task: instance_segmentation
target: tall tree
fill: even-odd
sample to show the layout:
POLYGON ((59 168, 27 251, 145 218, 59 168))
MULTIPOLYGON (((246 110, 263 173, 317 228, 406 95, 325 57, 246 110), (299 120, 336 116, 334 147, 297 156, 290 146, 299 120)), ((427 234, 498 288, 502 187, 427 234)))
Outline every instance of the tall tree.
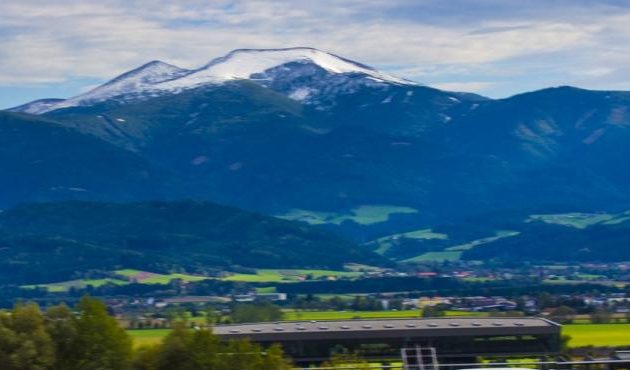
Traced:
POLYGON ((135 351, 134 356, 132 363, 132 368, 135 370, 158 370, 159 366, 160 354, 162 350, 162 345, 154 345, 152 346, 145 346, 141 347, 135 351))
POLYGON ((78 335, 77 319, 67 305, 63 304, 49 308, 46 312, 46 328, 53 342, 54 347, 57 359, 53 368, 55 370, 64 370, 72 368, 72 364, 80 354, 78 354, 75 347, 78 335))
POLYGON ((572 322, 575 317, 576 312, 573 308, 566 306, 559 306, 552 311, 550 315, 550 319, 558 323, 563 324, 567 324, 572 322))
POLYGON ((11 313, 0 313, 0 367, 3 370, 47 370, 53 367, 55 360, 55 354, 53 342, 45 329, 44 322, 44 317, 36 304, 17 305, 11 313))
POLYGON ((277 306, 269 302, 260 302, 262 303, 250 304, 240 304, 235 306, 232 311, 231 318, 234 323, 256 322, 275 321, 281 320, 283 315, 281 309, 277 306))
POLYGON ((220 345, 218 337, 212 334, 211 330, 198 330, 193 333, 191 351, 192 349, 192 357, 194 364, 195 370, 216 370, 218 361, 217 356, 220 349, 220 345))
POLYGON ((217 367, 222 370, 234 369, 245 370, 259 370, 263 368, 262 366, 263 362, 261 354, 262 350, 259 346, 248 341, 231 341, 225 344, 224 349, 219 357, 220 359, 220 365, 217 367))
POLYGON ((175 322, 173 329, 163 340, 157 362, 157 370, 194 370, 194 362, 192 358, 192 350, 193 336, 191 332, 186 326, 184 322, 175 322))
POLYGON ((279 345, 275 344, 266 349, 263 359, 263 363, 259 370, 288 370, 293 368, 289 359, 284 357, 284 353, 282 349, 279 345))
POLYGON ((85 296, 78 305, 79 311, 79 317, 77 321, 77 327, 78 333, 75 348, 78 357, 71 368, 66 370, 78 369, 83 370, 125 370, 130 366, 132 351, 132 341, 126 332, 113 317, 109 316, 105 305, 101 301, 85 296))

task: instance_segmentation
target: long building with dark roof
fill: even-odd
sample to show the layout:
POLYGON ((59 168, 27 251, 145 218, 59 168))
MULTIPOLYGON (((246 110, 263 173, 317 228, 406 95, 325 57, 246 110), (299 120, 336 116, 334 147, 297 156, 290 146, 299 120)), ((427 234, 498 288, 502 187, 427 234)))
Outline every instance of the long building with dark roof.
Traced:
POLYGON ((418 318, 413 319, 336 320, 332 321, 305 321, 227 325, 216 326, 213 331, 223 339, 240 339, 247 338, 264 346, 278 342, 296 362, 309 363, 322 361, 339 352, 358 353, 367 358, 400 360, 401 349, 419 346, 426 348, 435 348, 439 361, 445 363, 473 362, 479 358, 540 357, 556 355, 560 349, 560 325, 545 319, 536 318, 418 318))

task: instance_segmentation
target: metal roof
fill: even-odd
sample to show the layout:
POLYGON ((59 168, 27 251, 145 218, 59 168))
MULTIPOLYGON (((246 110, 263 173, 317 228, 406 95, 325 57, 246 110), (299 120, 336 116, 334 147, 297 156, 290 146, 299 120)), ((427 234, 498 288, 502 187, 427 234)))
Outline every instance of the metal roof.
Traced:
POLYGON ((356 320, 299 321, 287 322, 222 325, 215 326, 214 333, 227 339, 234 338, 248 337, 254 340, 268 341, 279 340, 294 340, 309 339, 387 337, 400 336, 418 337, 466 335, 521 334, 554 333, 559 331, 559 325, 550 321, 539 318, 468 318, 450 317, 444 318, 379 319, 356 320))

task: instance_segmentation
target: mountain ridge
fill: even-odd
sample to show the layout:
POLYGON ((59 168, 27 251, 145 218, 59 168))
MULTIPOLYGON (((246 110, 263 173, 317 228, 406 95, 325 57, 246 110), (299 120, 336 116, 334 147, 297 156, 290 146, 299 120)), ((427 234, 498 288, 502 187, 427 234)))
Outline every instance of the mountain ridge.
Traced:
MULTIPOLYGON (((309 64, 320 68, 330 75, 360 75, 365 79, 364 83, 411 85, 418 85, 417 83, 385 74, 363 64, 318 49, 305 47, 276 49, 236 49, 223 56, 214 59, 197 69, 184 69, 161 61, 155 60, 122 74, 86 93, 62 101, 44 105, 33 102, 8 109, 11 111, 41 114, 60 109, 79 106, 88 106, 114 98, 118 98, 123 101, 132 101, 149 98, 162 94, 176 94, 184 90, 240 79, 258 80, 253 76, 264 74, 268 70, 292 64, 309 64)), ((297 96, 294 91, 292 96, 297 96)))
MULTIPOLYGON (((459 223, 469 218, 507 209, 536 209, 538 213, 595 212, 630 206, 630 172, 626 163, 630 153, 630 93, 621 91, 594 91, 568 87, 548 88, 503 99, 489 99, 476 95, 444 91, 426 86, 376 82, 365 75, 350 73, 335 74, 314 63, 302 63, 298 60, 224 83, 203 85, 173 93, 127 100, 110 99, 90 105, 63 108, 34 117, 25 115, 23 141, 30 122, 39 119, 53 120, 71 136, 92 137, 146 162, 146 167, 169 175, 152 180, 155 186, 169 190, 157 197, 202 199, 274 215, 298 215, 308 220, 338 220, 330 226, 360 241, 403 231, 423 229, 438 224, 459 223), (383 213, 366 216, 365 209, 383 213), (395 213, 398 208, 414 212, 395 213)), ((5 196, 3 205, 60 198, 16 188, 13 196, 5 196)), ((17 158, 24 144, 16 141, 5 144, 17 158)), ((42 189, 57 188, 62 178, 49 177, 42 189)), ((102 196, 104 189, 84 195, 82 199, 102 196)), ((120 193, 121 200, 139 196, 120 193)), ((37 156, 49 157, 50 147, 37 156)), ((68 164, 56 163, 58 168, 67 170, 68 164)), ((13 160, 28 171, 29 165, 13 160)), ((15 165, 9 159, 3 166, 15 165)))

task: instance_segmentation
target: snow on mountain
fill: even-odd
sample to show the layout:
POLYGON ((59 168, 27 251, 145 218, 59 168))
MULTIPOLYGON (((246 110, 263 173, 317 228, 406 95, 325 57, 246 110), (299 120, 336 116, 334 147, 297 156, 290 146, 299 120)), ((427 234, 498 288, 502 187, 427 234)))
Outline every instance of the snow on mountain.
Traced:
POLYGON ((57 109, 53 107, 65 100, 63 99, 58 99, 50 98, 48 99, 40 99, 9 109, 9 111, 26 113, 33 114, 41 114, 51 110, 57 109))
POLYGON ((204 67, 182 78, 162 84, 162 88, 185 88, 201 84, 238 79, 249 79, 254 75, 262 73, 272 68, 294 62, 303 63, 312 63, 333 74, 356 73, 366 75, 377 81, 400 84, 416 84, 410 81, 381 73, 369 67, 326 52, 311 48, 300 47, 302 48, 272 49, 241 49, 235 50, 223 57, 218 58, 212 61, 204 67))
POLYGON ((152 61, 138 68, 123 74, 108 82, 88 92, 66 100, 53 106, 52 109, 57 109, 76 106, 90 105, 96 103, 101 102, 114 97, 128 95, 140 94, 146 91, 151 90, 160 83, 181 77, 192 72, 160 61, 152 61))
MULTIPOLYGON (((271 81, 284 73, 278 68, 291 64, 299 66, 316 66, 328 76, 338 76, 343 77, 337 84, 348 84, 349 77, 357 76, 367 84, 419 85, 417 83, 385 74, 365 65, 325 52, 312 48, 300 47, 282 49, 241 49, 235 50, 222 57, 213 60, 203 67, 195 70, 184 69, 158 61, 153 61, 120 76, 88 92, 63 101, 31 106, 35 102, 14 108, 14 110, 39 114, 63 108, 78 106, 88 106, 111 99, 124 102, 144 99, 169 93, 175 93, 205 85, 220 84, 233 80, 250 79, 269 87, 271 81)), ((315 90, 306 86, 296 86, 290 91, 281 91, 294 99, 304 101, 315 90)), ((297 68, 297 75, 291 73, 291 78, 300 77, 301 70, 313 70, 306 68, 297 68)), ((284 84, 287 78, 282 78, 284 84)), ((326 86, 331 81, 326 80, 326 86)))

